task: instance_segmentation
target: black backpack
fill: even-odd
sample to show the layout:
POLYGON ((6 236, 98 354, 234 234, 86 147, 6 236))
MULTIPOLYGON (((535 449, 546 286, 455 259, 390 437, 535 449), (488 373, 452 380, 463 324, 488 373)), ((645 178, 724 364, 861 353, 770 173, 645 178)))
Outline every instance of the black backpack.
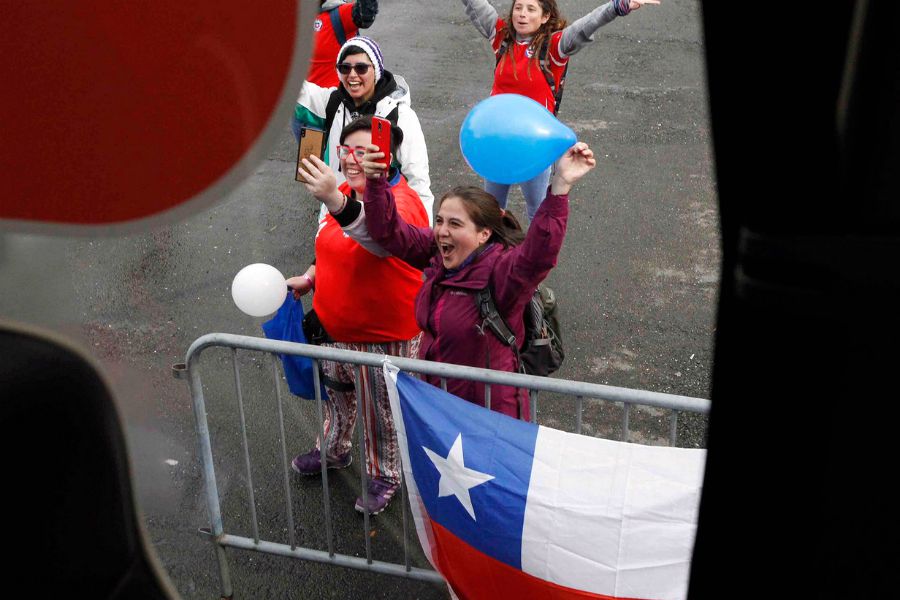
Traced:
POLYGON ((551 288, 539 284, 524 312, 524 328, 525 342, 520 353, 515 335, 507 325, 497 309, 489 286, 476 292, 475 299, 483 321, 502 343, 512 348, 516 356, 519 370, 527 374, 546 376, 556 372, 564 361, 564 351, 560 331, 555 294, 551 288))

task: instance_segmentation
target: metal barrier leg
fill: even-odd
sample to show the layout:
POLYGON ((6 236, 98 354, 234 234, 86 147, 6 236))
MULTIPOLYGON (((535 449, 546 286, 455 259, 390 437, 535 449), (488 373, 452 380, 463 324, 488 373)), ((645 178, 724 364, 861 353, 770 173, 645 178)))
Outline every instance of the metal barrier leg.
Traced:
MULTIPOLYGON (((402 519, 403 535, 404 557, 404 565, 407 572, 411 571, 411 564, 409 550, 408 519, 407 500, 407 493, 406 478, 402 477, 400 489, 401 493, 402 519)), ((400 472, 403 473, 402 457, 400 463, 400 472)))
POLYGON ((229 569, 224 549, 217 541, 223 534, 223 526, 213 462, 208 424, 202 387, 198 369, 199 353, 191 356, 188 366, 194 415, 197 424, 200 455, 207 498, 207 507, 210 519, 210 529, 219 566, 220 583, 223 598, 232 598, 233 592, 229 569))
POLYGON ((361 495, 363 502, 364 528, 365 548, 367 562, 371 564, 372 560, 371 553, 370 528, 370 513, 367 500, 368 493, 365 440, 365 421, 363 412, 364 396, 361 392, 366 384, 363 374, 369 368, 356 366, 356 393, 357 415, 358 446, 360 458, 360 473, 361 495))
POLYGON ((236 349, 232 348, 232 362, 234 375, 236 395, 238 401, 242 440, 247 478, 248 497, 249 501, 252 527, 253 539, 258 543, 260 540, 253 482, 251 465, 247 435, 245 414, 238 366, 237 361, 237 353, 236 349))
POLYGON ((581 434, 582 430, 583 408, 583 396, 576 396, 576 427, 575 434, 581 434))
POLYGON ((334 545, 330 505, 330 493, 328 481, 327 456, 325 430, 323 412, 323 399, 321 396, 321 389, 319 367, 319 361, 313 359, 313 372, 315 395, 319 424, 321 471, 323 486, 323 500, 325 515, 326 541, 329 556, 334 556, 334 545))
POLYGON ((669 440, 669 444, 673 447, 677 445, 677 425, 678 413, 673 410, 670 416, 670 425, 669 440))
POLYGON ((296 546, 294 521, 293 516, 293 506, 288 469, 288 462, 289 458, 287 452, 282 400, 279 379, 280 379, 277 362, 277 358, 275 354, 270 354, 276 397, 278 412, 279 431, 281 436, 282 466, 285 488, 286 510, 288 525, 288 537, 290 546, 293 550, 296 546))

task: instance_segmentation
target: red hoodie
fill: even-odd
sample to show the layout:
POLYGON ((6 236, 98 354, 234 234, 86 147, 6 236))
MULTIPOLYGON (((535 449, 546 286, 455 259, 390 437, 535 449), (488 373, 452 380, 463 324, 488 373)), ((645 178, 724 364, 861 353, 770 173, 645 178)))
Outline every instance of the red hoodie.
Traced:
MULTIPOLYGON (((345 234, 333 216, 328 214, 320 225, 316 240, 316 286, 313 298, 313 307, 325 329, 333 340, 341 342, 380 342, 408 340, 414 337, 420 330, 413 316, 413 301, 422 283, 422 272, 395 257, 377 257, 345 234)), ((400 213, 404 218, 417 225, 427 225, 428 219, 418 194, 410 188, 405 179, 398 175, 393 190, 400 213)), ((350 194, 349 187, 345 181, 340 188, 341 193, 350 194)))

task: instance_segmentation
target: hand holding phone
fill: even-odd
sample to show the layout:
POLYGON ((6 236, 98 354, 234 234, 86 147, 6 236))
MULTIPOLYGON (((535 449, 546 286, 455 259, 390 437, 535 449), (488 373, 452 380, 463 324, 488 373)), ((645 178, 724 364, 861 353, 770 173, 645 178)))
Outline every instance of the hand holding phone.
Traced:
POLYGON ((372 144, 378 146, 380 151, 384 154, 384 158, 377 160, 388 168, 390 167, 391 157, 391 124, 388 120, 378 117, 372 117, 372 144))
POLYGON ((324 144, 324 131, 313 128, 302 127, 300 130, 300 140, 298 149, 297 164, 297 171, 295 174, 295 181, 306 182, 300 175, 300 170, 307 171, 306 167, 302 164, 302 160, 311 156, 315 156, 322 159, 324 144))

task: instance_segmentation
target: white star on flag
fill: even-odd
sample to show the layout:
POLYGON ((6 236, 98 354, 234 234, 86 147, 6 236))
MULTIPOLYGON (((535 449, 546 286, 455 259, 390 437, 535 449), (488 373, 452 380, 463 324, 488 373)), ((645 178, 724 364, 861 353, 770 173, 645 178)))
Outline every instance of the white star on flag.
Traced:
POLYGON ((462 437, 460 432, 446 458, 444 458, 423 446, 424 450, 440 474, 438 497, 443 497, 451 495, 455 495, 471 517, 476 520, 474 510, 469 493, 470 489, 493 479, 494 476, 479 472, 465 467, 463 458, 462 437))

